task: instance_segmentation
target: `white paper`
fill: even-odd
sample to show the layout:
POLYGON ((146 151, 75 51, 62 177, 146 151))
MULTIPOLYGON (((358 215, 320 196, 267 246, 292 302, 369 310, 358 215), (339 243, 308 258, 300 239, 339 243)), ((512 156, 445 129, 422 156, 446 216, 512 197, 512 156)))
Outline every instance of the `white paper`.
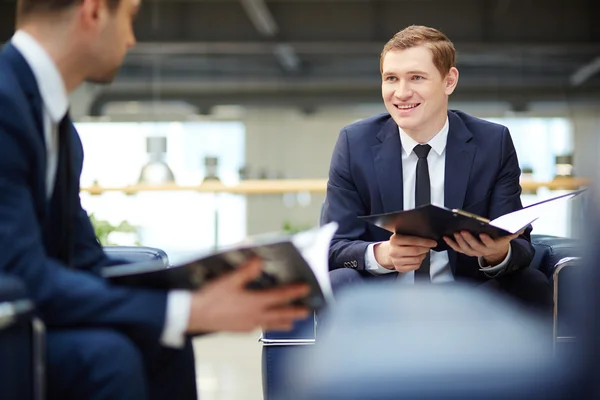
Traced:
POLYGON ((330 243, 338 227, 337 222, 331 222, 321 227, 298 233, 292 237, 292 242, 306 261, 312 270, 320 286, 327 303, 333 303, 333 293, 329 274, 328 259, 330 243))
POLYGON ((575 192, 570 195, 556 197, 555 199, 547 199, 527 207, 499 217, 491 221, 490 225, 503 229, 513 234, 518 232, 539 218, 548 208, 552 207, 558 201, 565 201, 570 199, 580 193, 575 192))
POLYGON ((499 217, 491 221, 490 225, 494 226, 514 234, 539 218, 540 214, 540 211, 538 207, 532 207, 519 210, 499 217))

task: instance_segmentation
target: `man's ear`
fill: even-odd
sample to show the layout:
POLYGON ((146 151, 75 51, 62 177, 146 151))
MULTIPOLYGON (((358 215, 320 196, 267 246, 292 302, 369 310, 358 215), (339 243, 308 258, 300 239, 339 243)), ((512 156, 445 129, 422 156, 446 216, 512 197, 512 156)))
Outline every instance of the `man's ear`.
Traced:
POLYGON ((445 87, 445 93, 448 95, 452 94, 456 87, 458 83, 459 77, 459 73, 457 69, 458 68, 452 67, 448 73, 444 81, 445 87))
POLYGON ((104 15, 107 11, 106 0, 82 0, 79 6, 78 14, 81 20, 84 24, 84 26, 89 27, 97 25, 102 23, 104 15))

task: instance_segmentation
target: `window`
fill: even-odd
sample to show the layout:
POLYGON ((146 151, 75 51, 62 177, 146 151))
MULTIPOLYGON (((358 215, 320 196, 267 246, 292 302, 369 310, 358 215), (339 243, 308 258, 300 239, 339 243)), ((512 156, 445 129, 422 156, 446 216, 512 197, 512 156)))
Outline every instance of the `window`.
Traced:
MULTIPOLYGON (((544 182, 552 181, 555 176, 556 156, 572 155, 573 147, 573 132, 570 120, 562 118, 490 118, 489 121, 499 123, 509 128, 517 153, 521 169, 531 169, 533 181, 544 182)), ((547 234, 561 236, 572 236, 571 220, 574 200, 559 202, 548 207, 541 217, 533 223, 533 233, 540 234, 547 234)), ((524 192, 522 196, 523 205, 531 204, 546 198, 554 197, 562 193, 561 191, 551 191, 546 188, 540 188, 534 193, 524 192)))
MULTIPOLYGON (((80 186, 87 187, 95 183, 103 187, 121 187, 138 183, 142 168, 150 160, 146 150, 146 137, 165 136, 167 145, 165 159, 179 185, 199 185, 206 175, 205 157, 218 157, 218 176, 224 184, 234 184, 239 180, 238 171, 245 163, 245 129, 241 122, 152 122, 130 123, 87 122, 76 124, 84 147, 85 157, 80 186)), ((176 252, 196 251, 241 241, 246 236, 246 203, 244 197, 226 194, 196 193, 189 191, 154 191, 128 195, 121 192, 106 192, 98 197, 82 192, 81 197, 84 208, 98 218, 117 226, 122 220, 139 227, 137 240, 143 245, 162 248, 169 253, 176 252)), ((117 244, 128 244, 122 237, 117 244)))

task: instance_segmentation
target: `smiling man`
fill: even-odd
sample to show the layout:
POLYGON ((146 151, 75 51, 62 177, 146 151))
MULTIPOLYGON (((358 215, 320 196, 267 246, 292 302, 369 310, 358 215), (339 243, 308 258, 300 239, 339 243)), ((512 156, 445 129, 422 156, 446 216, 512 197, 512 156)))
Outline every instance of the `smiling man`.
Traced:
POLYGON ((388 112, 359 121, 342 129, 334 150, 330 168, 323 222, 338 221, 339 228, 330 248, 330 274, 335 289, 367 279, 394 280, 399 284, 432 284, 468 281, 506 292, 524 304, 550 316, 553 302, 551 286, 542 272, 528 268, 534 253, 530 240, 531 227, 519 234, 496 240, 486 235, 475 237, 465 231, 444 239, 452 250, 434 253, 435 241, 416 237, 394 235, 360 220, 357 216, 405 210, 429 203, 465 210, 492 219, 521 208, 518 159, 507 127, 476 118, 459 111, 448 110, 448 100, 458 84, 459 76, 455 61, 456 55, 452 42, 439 30, 422 26, 410 26, 396 34, 385 46, 381 55, 382 97, 388 112))

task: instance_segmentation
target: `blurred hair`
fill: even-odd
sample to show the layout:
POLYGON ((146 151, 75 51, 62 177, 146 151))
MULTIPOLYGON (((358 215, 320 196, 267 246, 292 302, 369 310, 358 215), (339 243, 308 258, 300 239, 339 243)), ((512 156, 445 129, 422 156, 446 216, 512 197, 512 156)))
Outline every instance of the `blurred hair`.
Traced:
MULTIPOLYGON (((71 7, 81 4, 83 0, 17 0, 17 21, 21 21, 22 19, 34 14, 51 13, 63 11, 71 7)), ((110 9, 113 10, 117 8, 121 1, 122 0, 104 0, 110 9)))

